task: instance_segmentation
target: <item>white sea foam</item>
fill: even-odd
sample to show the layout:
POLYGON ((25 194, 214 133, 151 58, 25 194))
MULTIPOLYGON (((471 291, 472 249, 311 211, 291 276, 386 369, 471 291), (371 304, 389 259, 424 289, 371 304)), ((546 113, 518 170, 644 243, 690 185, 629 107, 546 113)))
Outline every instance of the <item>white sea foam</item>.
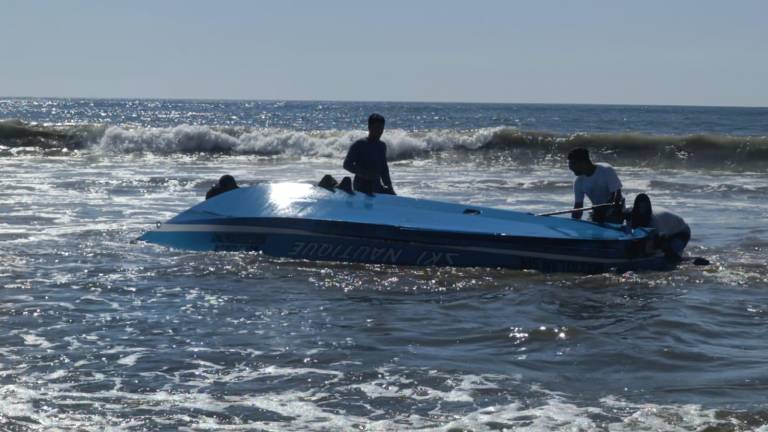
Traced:
MULTIPOLYGON (((343 156, 354 141, 365 136, 366 132, 361 130, 301 131, 278 129, 232 130, 225 131, 203 126, 180 125, 172 128, 138 128, 132 129, 115 126, 108 128, 95 147, 100 151, 112 153, 147 153, 164 154, 187 153, 215 153, 250 154, 267 156, 280 155, 290 156, 333 157, 343 156)), ((500 128, 488 128, 469 131, 462 131, 446 129, 413 132, 397 129, 387 130, 384 139, 388 146, 388 157, 393 160, 406 159, 429 152, 455 148, 477 149, 489 141, 500 128)))
MULTIPOLYGON (((24 374, 24 379, 0 389, 0 418, 10 419, 13 424, 34 424, 42 428, 74 428, 80 430, 127 429, 138 426, 167 425, 187 430, 348 430, 363 427, 376 431, 411 429, 432 430, 497 430, 501 427, 518 431, 544 431, 601 430, 621 431, 698 430, 727 426, 740 430, 749 425, 749 416, 734 416, 692 404, 672 404, 632 403, 612 395, 589 404, 571 399, 569 395, 521 383, 519 376, 489 375, 452 375, 437 371, 424 372, 431 378, 426 380, 403 374, 407 370, 396 367, 378 368, 377 378, 360 383, 344 383, 345 374, 332 369, 271 366, 260 368, 245 367, 224 368, 199 360, 195 380, 183 379, 184 384, 195 389, 188 391, 129 392, 121 384, 121 378, 109 378, 100 373, 78 377, 78 383, 115 383, 110 390, 77 391, 71 382, 56 382, 68 374, 61 369, 43 374, 24 374), (287 386, 272 391, 220 396, 208 392, 211 383, 245 383, 260 378, 302 378, 321 375, 317 383, 306 387, 287 386), (284 418, 236 419, 227 415, 233 410, 260 408, 284 418), (361 390, 367 397, 360 399, 355 395, 355 412, 340 410, 331 402, 343 400, 361 390), (489 389, 491 394, 520 393, 527 395, 524 401, 511 397, 505 402, 488 405, 486 400, 489 389), (396 415, 382 411, 392 400, 404 408, 396 415), (66 410, 37 409, 41 402, 54 406, 72 406, 66 410), (134 410, 152 413, 126 423, 134 410), (469 411, 451 409, 454 404, 469 407, 469 411), (425 414, 407 407, 429 408, 425 414), (90 407, 84 413, 76 408, 83 406, 90 407)), ((133 365, 140 355, 136 353, 124 358, 119 364, 133 365)))
MULTIPOLYGON (((721 164, 734 158, 730 163, 744 163, 761 159, 768 142, 767 137, 693 136, 660 136, 625 133, 605 134, 560 134, 532 131, 521 131, 513 127, 493 127, 473 129, 435 129, 411 131, 400 129, 386 129, 383 139, 387 144, 389 160, 402 160, 449 150, 469 150, 486 149, 495 152, 520 151, 524 160, 549 160, 576 146, 587 146, 611 160, 626 158, 636 165, 640 160, 643 165, 665 163, 683 164, 698 163, 710 164, 714 161, 721 164)), ((221 128, 193 125, 180 125, 166 128, 134 128, 115 126, 108 127, 95 143, 88 142, 83 148, 114 154, 149 153, 162 155, 199 153, 321 158, 338 158, 343 156, 354 141, 367 136, 364 130, 326 130, 310 131, 269 128, 221 128)))
POLYGON ((138 360, 144 354, 140 353, 134 353, 116 360, 118 364, 130 367, 130 366, 134 366, 138 360))
POLYGON ((63 369, 60 369, 44 376, 43 378, 46 380, 54 380, 67 376, 69 372, 68 371, 63 369))
POLYGON ((40 348, 47 349, 52 347, 53 345, 44 338, 36 335, 30 334, 21 334, 20 336, 22 337, 26 345, 39 346, 40 348))

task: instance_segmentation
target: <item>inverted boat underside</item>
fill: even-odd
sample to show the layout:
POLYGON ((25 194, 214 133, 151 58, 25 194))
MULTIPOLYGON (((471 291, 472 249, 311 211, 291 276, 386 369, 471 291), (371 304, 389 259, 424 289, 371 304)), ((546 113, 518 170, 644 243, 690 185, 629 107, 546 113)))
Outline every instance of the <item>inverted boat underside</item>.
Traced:
POLYGON ((493 267, 590 273, 629 269, 659 268, 666 265, 663 256, 654 248, 655 231, 642 228, 634 230, 562 218, 540 217, 528 213, 388 195, 371 195, 341 192, 298 183, 274 183, 236 189, 202 202, 179 214, 158 228, 143 235, 142 240, 180 249, 216 251, 260 251, 268 255, 293 259, 419 266, 493 267))
POLYGON ((271 256, 298 259, 396 265, 473 267, 499 267, 517 269, 533 269, 548 272, 569 272, 594 273, 617 270, 661 268, 667 266, 662 254, 654 253, 650 237, 631 240, 573 240, 453 233, 407 229, 397 227, 310 220, 295 220, 260 218, 242 219, 211 219, 201 223, 166 223, 142 236, 142 240, 180 249, 218 251, 260 251, 271 256))

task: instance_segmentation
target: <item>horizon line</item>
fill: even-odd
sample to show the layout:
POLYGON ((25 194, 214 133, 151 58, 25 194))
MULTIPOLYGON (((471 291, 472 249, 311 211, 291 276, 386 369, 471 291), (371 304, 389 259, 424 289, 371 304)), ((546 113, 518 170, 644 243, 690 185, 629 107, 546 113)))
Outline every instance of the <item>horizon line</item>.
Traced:
POLYGON ((479 105, 561 105, 566 106, 570 105, 583 106, 636 106, 669 107, 710 108, 768 108, 768 105, 713 105, 705 104, 701 105, 678 103, 669 104, 649 103, 617 103, 595 102, 498 102, 476 101, 434 101, 402 100, 363 100, 341 99, 293 99, 289 98, 279 99, 236 98, 192 97, 164 97, 142 96, 132 97, 124 96, 5 96, 0 96, 0 99, 64 99, 85 100, 89 99, 100 100, 159 100, 182 101, 214 101, 237 102, 298 102, 355 103, 390 103, 413 104, 456 104, 479 105))

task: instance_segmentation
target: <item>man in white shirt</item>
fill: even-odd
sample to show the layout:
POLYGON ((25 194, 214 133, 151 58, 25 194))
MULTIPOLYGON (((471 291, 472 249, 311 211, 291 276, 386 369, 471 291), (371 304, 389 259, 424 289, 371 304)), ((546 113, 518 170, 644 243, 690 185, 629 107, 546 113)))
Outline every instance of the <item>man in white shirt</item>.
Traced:
MULTIPOLYGON (((597 222, 623 223, 623 200, 621 192, 622 184, 612 166, 606 163, 593 163, 590 158, 588 150, 584 148, 578 148, 569 152, 568 156, 569 168, 577 177, 574 183, 575 202, 573 208, 578 209, 584 207, 584 195, 590 199, 592 206, 610 203, 615 206, 599 208, 593 211, 592 219, 597 222)), ((572 218, 581 219, 583 211, 572 212, 572 218)))

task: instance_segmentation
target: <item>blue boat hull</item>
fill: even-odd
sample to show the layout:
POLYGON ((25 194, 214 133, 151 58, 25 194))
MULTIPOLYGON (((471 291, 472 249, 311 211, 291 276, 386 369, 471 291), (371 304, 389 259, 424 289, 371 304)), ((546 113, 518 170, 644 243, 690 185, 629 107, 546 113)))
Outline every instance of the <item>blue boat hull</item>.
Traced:
POLYGON ((561 218, 543 218, 524 213, 476 207, 467 212, 467 206, 392 196, 335 193, 308 185, 277 184, 236 190, 197 205, 142 236, 141 240, 181 249, 207 251, 259 251, 272 256, 299 259, 397 265, 473 267, 495 267, 588 273, 667 267, 663 255, 653 247, 655 232, 642 229, 629 233, 619 228, 561 218))

